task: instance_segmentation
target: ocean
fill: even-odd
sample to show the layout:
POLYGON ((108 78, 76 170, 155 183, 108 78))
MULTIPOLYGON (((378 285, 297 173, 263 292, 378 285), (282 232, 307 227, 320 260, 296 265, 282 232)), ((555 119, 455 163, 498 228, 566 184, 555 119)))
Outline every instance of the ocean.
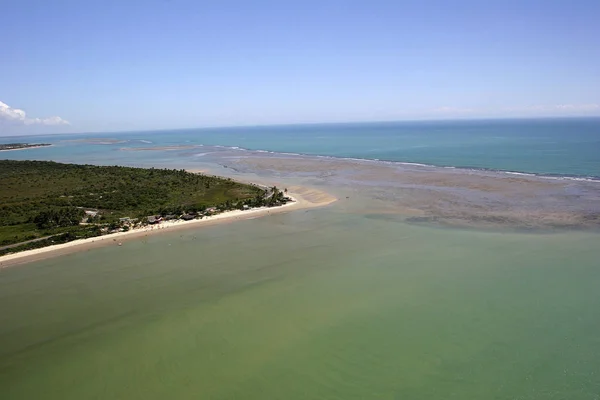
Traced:
POLYGON ((600 396, 600 318, 600 248, 595 219, 600 213, 600 119, 564 120, 480 121, 315 125, 1 138, 2 142, 29 141, 54 143, 52 147, 0 153, 1 158, 196 169, 280 186, 317 188, 337 196, 338 201, 326 207, 303 210, 213 226, 165 233, 0 270, 0 394, 3 399, 317 399, 548 399, 591 400, 600 396))
POLYGON ((83 135, 51 135, 27 137, 0 137, 0 143, 23 140, 53 143, 56 147, 35 150, 35 153, 13 152, 2 156, 13 159, 27 158, 32 154, 41 159, 76 159, 81 162, 90 157, 95 161, 118 161, 122 156, 110 153, 124 147, 131 148, 182 145, 222 146, 240 150, 251 150, 298 154, 425 164, 436 166, 498 170, 546 175, 600 178, 600 118, 579 118, 575 119, 548 119, 449 121, 300 125, 175 130, 115 133, 95 133, 83 135), (90 137, 118 140, 92 143, 76 142, 90 137))

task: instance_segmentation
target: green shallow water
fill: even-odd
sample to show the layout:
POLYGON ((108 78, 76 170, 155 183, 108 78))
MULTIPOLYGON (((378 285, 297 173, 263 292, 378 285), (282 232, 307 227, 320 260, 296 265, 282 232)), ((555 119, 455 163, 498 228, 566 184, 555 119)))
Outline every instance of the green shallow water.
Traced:
POLYGON ((587 233, 541 235, 448 230, 417 227, 391 220, 344 213, 335 208, 302 211, 208 228, 176 232, 66 256, 0 271, 0 398, 6 399, 521 399, 599 399, 600 387, 600 254, 598 235, 587 233))

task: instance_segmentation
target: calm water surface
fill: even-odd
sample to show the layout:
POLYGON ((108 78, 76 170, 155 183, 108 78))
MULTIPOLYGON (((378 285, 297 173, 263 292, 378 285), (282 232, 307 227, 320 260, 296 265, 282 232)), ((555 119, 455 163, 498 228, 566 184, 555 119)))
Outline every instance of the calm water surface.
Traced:
MULTIPOLYGON (((405 224, 398 216, 375 213, 367 199, 354 191, 349 201, 340 190, 341 201, 323 209, 304 210, 206 228, 166 233, 138 240, 0 270, 0 399, 318 399, 485 399, 594 400, 600 395, 600 261, 599 235, 582 232, 539 234, 427 228, 405 224)), ((99 144, 58 142, 56 147, 6 153, 12 158, 34 158, 112 164, 161 165, 195 165, 193 160, 205 159, 200 150, 134 152, 118 150, 124 146, 149 146, 130 137, 127 144, 99 144)), ((587 158, 585 174, 595 175, 597 164, 587 158)))
POLYGON ((434 399, 595 399, 600 391, 600 351, 598 310, 600 306, 600 253, 597 235, 581 233, 542 235, 487 233, 412 227, 385 217, 343 214, 334 208, 292 213, 204 229, 169 233, 131 242, 3 270, 0 275, 0 389, 3 399, 74 399, 91 398, 132 399, 192 398, 223 399, 389 398, 434 399))
MULTIPOLYGON (((60 135, 14 138, 0 137, 0 142, 31 141, 53 143, 55 147, 3 153, 2 157, 21 159, 34 158, 108 164, 124 159, 121 149, 142 148, 157 146, 188 145, 221 146, 238 149, 241 153, 245 149, 315 155, 429 164, 439 166, 487 169, 543 174, 600 178, 600 118, 574 118, 570 119, 451 121, 302 125, 176 130, 78 135, 60 135), (99 141, 95 143, 73 142, 73 139, 116 139, 115 143, 99 141)), ((167 162, 173 155, 130 153, 126 156, 134 164, 167 162)), ((200 158, 216 150, 198 148, 181 152, 184 156, 193 154, 200 158)))

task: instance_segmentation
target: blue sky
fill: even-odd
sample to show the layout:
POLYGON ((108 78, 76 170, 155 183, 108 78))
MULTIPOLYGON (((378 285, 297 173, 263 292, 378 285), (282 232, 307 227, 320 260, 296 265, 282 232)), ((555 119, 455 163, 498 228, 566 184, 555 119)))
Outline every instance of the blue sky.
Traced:
POLYGON ((143 1, 0 0, 0 25, 3 37, 0 49, 0 134, 103 131, 314 122, 505 117, 600 115, 600 2, 596 0, 446 1, 326 1, 226 1, 149 0, 143 1))

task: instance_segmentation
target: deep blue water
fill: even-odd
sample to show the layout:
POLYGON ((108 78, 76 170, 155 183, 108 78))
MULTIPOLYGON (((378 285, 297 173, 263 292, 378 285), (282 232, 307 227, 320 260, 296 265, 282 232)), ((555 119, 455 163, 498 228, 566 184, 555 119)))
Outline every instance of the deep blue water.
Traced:
MULTIPOLYGON (((48 159, 81 161, 102 159, 104 163, 120 163, 126 153, 130 161, 139 158, 139 162, 148 163, 148 152, 125 152, 118 150, 124 147, 143 147, 173 145, 212 145, 286 153, 369 159, 468 168, 488 169, 551 175, 587 177, 600 177, 600 118, 566 119, 409 122, 300 125, 176 130, 76 135, 58 135, 0 138, 0 142, 22 141, 56 143, 55 147, 2 153, 1 158, 22 159, 48 159), (91 137, 120 139, 124 142, 109 144, 92 144, 65 140, 91 137)), ((152 152, 155 159, 164 162, 170 157, 177 156, 176 152, 152 152)))

